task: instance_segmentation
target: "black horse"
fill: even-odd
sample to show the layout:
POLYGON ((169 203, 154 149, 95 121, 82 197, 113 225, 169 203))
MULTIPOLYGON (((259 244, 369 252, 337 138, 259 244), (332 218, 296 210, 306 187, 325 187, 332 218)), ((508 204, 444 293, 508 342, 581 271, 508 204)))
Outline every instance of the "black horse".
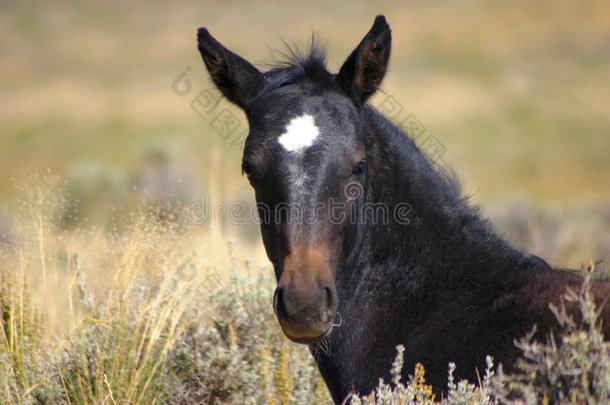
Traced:
MULTIPOLYGON (((325 69, 324 52, 314 43, 306 54, 293 50, 290 60, 264 73, 217 42, 204 27, 198 30, 198 48, 213 81, 226 98, 246 111, 250 131, 245 143, 242 167, 256 194, 264 244, 278 282, 272 304, 283 331, 290 340, 309 345, 335 402, 339 403, 352 391, 367 393, 375 387, 380 377, 388 377, 397 344, 405 345, 405 370, 412 370, 416 361, 424 364, 429 383, 442 388, 447 380, 448 361, 457 363, 456 377, 476 380, 476 371, 485 369, 485 357, 488 353, 510 370, 519 354, 512 340, 527 333, 537 323, 537 338, 544 339, 556 324, 547 304, 560 298, 567 285, 576 286, 580 281, 574 273, 552 270, 544 260, 518 251, 491 230, 490 226, 465 199, 454 176, 438 171, 410 137, 365 102, 378 89, 386 71, 390 54, 391 32, 383 16, 378 16, 369 32, 343 64, 338 74, 331 74, 325 69)), ((596 283, 593 291, 601 298, 610 296, 610 283, 596 283)), ((610 308, 604 309, 606 336, 610 335, 610 308)))

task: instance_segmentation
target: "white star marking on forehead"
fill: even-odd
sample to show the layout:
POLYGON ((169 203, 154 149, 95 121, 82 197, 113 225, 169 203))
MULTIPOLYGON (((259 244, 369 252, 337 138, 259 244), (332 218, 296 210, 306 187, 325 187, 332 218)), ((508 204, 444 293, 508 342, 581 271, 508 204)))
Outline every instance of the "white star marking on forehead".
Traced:
POLYGON ((285 132, 278 139, 278 141, 287 151, 292 152, 299 151, 312 145, 319 134, 318 128, 315 124, 313 116, 306 114, 299 117, 293 118, 287 126, 285 132))

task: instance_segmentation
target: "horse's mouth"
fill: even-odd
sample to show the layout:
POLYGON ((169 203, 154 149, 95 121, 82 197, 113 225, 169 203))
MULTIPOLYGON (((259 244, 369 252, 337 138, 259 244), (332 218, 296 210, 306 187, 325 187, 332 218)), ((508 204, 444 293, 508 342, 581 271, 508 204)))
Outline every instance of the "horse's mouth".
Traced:
POLYGON ((311 345, 315 344, 321 341, 330 335, 332 331, 333 326, 336 326, 331 323, 327 329, 323 333, 318 336, 314 337, 294 337, 289 334, 283 329, 284 335, 290 340, 296 343, 302 344, 311 345))

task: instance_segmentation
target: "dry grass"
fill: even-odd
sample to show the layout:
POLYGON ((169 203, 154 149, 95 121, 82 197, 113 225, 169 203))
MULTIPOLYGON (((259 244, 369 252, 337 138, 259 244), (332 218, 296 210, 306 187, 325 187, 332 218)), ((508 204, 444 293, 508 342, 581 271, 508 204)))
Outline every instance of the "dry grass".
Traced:
POLYGON ((288 344, 281 334, 270 305, 273 286, 271 272, 252 269, 250 260, 241 266, 235 254, 235 241, 223 246, 223 257, 217 258, 202 239, 194 235, 180 222, 145 211, 123 218, 123 228, 112 231, 93 228, 64 231, 58 225, 64 203, 60 191, 64 183, 56 176, 40 174, 22 189, 23 202, 11 240, 0 246, 0 402, 10 404, 75 403, 255 403, 280 398, 282 403, 304 403, 321 393, 314 388, 319 378, 306 347, 288 344))
MULTIPOLYGON (((306 347, 289 343, 281 333, 270 305, 274 283, 271 269, 256 268, 250 259, 240 266, 234 240, 219 248, 220 238, 210 238, 209 231, 181 221, 181 210, 166 211, 142 202, 134 212, 114 212, 104 226, 93 225, 66 230, 62 221, 71 204, 64 199, 70 184, 47 172, 38 174, 19 186, 19 209, 12 213, 13 226, 0 245, 0 399, 7 404, 76 403, 329 403, 329 396, 306 347)), ((532 361, 523 375, 501 379, 492 393, 487 378, 479 388, 465 382, 455 382, 446 403, 493 403, 494 395, 511 396, 514 388, 528 401, 535 396, 543 375, 548 395, 564 395, 553 388, 555 367, 547 367, 556 355, 558 364, 578 353, 588 360, 608 349, 593 333, 571 328, 560 351, 551 345, 546 348, 523 341, 521 345, 532 361), (530 379, 532 367, 539 371, 535 380, 530 379)), ((421 366, 403 389, 396 391, 395 387, 381 384, 377 396, 359 399, 365 403, 433 403, 432 389, 425 384, 425 371, 421 366)), ((526 245, 539 240, 528 215, 518 215, 509 209, 503 214, 515 239, 526 245)), ((593 370, 597 397, 608 392, 604 364, 600 359, 595 370, 583 363, 583 370, 593 370)), ((547 215, 543 231, 562 226, 554 213, 547 215)), ((571 239, 574 246, 580 244, 581 235, 569 232, 558 241, 571 239)), ((589 325, 593 325, 591 306, 586 306, 589 325)), ((400 358, 394 366, 398 384, 400 358)), ((575 399, 593 393, 577 391, 575 399)), ((566 376, 582 363, 571 364, 566 376)), ((574 295, 570 299, 577 300, 587 296, 574 295)))
MULTIPOLYGON (((259 269, 266 261, 256 224, 231 225, 222 209, 218 220, 195 226, 171 218, 206 195, 210 203, 253 202, 253 195, 239 174, 240 146, 219 138, 210 125, 214 114, 201 118, 189 105, 198 92, 211 87, 195 48, 195 28, 204 24, 227 46, 256 63, 271 61, 284 39, 307 40, 313 28, 329 43, 329 67, 336 70, 379 13, 385 13, 394 31, 391 69, 375 104, 392 95, 403 108, 396 120, 413 113, 447 149, 438 162, 456 165, 475 201, 484 205, 499 231, 515 243, 559 265, 579 267, 586 258, 603 259, 609 254, 610 148, 608 34, 610 10, 604 1, 576 2, 559 1, 488 3, 481 1, 403 3, 310 2, 306 3, 172 2, 86 3, 72 0, 64 3, 0 2, 0 27, 3 33, 0 70, 0 282, 0 403, 136 403, 245 402, 322 403, 329 398, 305 348, 285 343, 271 312, 272 271, 259 269), (184 71, 193 88, 185 97, 174 94, 171 82, 184 71), (226 247, 227 237, 235 240, 241 255, 253 258, 247 270, 226 247)), ((215 111, 227 108, 241 119, 240 132, 246 128, 242 113, 222 100, 215 111)))

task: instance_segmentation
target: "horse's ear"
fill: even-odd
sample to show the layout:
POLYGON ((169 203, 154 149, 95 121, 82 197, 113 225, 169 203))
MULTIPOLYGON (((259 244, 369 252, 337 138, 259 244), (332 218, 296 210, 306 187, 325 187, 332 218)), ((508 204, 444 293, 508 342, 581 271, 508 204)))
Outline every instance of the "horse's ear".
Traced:
POLYGON ((247 108, 250 102, 260 91, 264 87, 265 81, 264 75, 251 64, 244 59, 230 51, 223 46, 214 38, 209 33, 207 29, 202 27, 198 31, 198 49, 212 79, 217 87, 228 100, 239 106, 243 109, 247 108))
POLYGON ((337 81, 344 91, 348 93, 352 99, 359 104, 364 103, 377 89, 380 85, 386 71, 391 49, 391 31, 383 15, 377 16, 371 29, 357 47, 350 55, 342 66, 337 76, 337 81))

